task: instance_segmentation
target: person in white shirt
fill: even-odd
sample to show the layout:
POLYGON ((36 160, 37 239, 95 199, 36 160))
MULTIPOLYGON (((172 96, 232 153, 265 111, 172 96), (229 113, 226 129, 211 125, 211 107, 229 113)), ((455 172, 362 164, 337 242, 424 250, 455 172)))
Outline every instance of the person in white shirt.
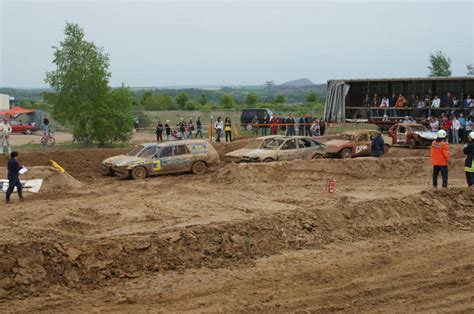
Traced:
POLYGON ((12 128, 8 119, 4 118, 2 122, 0 122, 0 139, 1 143, 0 150, 0 154, 4 154, 4 148, 6 148, 6 152, 7 151, 9 155, 11 152, 11 147, 9 139, 12 132, 12 128))
POLYGON ((452 128, 453 140, 453 144, 459 144, 459 130, 461 126, 459 121, 455 115, 452 120, 452 128))
MULTIPOLYGON (((381 108, 388 108, 389 106, 389 101, 387 97, 385 95, 382 99, 379 107, 381 108)), ((387 109, 385 109, 383 112, 384 119, 387 115, 387 109)))
POLYGON ((431 132, 437 132, 439 129, 439 122, 437 118, 436 117, 432 117, 431 119, 430 126, 431 132))
POLYGON ((433 109, 438 109, 440 107, 440 103, 441 103, 439 98, 437 97, 439 96, 435 96, 432 102, 431 107, 433 109))
POLYGON ((214 127, 216 131, 216 142, 219 143, 220 143, 220 139, 222 132, 224 128, 224 124, 221 119, 221 117, 218 117, 216 123, 215 121, 214 127))

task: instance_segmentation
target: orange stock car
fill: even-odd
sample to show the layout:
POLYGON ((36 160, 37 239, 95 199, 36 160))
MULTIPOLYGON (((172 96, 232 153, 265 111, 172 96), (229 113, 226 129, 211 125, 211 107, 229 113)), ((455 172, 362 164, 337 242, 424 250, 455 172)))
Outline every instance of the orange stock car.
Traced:
MULTIPOLYGON (((375 130, 356 130, 354 131, 348 131, 337 137, 324 143, 326 146, 326 151, 330 157, 349 158, 363 156, 371 156, 371 141, 372 137, 376 136, 379 132, 375 130)), ((392 138, 384 135, 383 137, 384 141, 384 153, 387 153, 392 142, 392 138)))

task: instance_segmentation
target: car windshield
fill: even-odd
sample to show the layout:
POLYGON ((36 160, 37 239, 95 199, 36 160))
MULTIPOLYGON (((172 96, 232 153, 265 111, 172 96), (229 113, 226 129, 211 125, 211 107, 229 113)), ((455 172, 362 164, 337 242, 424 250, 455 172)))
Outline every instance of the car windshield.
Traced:
POLYGON ((352 134, 342 134, 342 139, 352 141, 354 140, 354 135, 352 134))
POLYGON ((419 126, 411 126, 412 130, 415 132, 423 132, 428 130, 425 126, 421 125, 419 126))
POLYGON ((139 152, 143 150, 144 146, 140 146, 142 145, 138 146, 137 146, 130 151, 125 155, 129 156, 137 156, 139 152))
POLYGON ((284 139, 272 139, 270 140, 266 140, 263 146, 262 147, 263 149, 274 150, 279 148, 284 141, 284 139))

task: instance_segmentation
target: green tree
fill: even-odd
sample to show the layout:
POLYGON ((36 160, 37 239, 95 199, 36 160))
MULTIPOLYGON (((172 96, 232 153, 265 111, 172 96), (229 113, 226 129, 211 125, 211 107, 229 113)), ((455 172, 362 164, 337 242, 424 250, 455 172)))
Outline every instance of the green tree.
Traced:
POLYGON ((245 104, 249 106, 255 106, 257 102, 257 96, 255 92, 251 92, 246 95, 245 104))
POLYGON ((466 66, 467 70, 468 70, 467 75, 474 75, 474 64, 470 64, 466 66))
POLYGON ((184 109, 189 99, 188 95, 185 93, 181 93, 176 96, 176 102, 179 109, 184 109))
POLYGON ((228 109, 232 109, 234 106, 234 102, 231 95, 227 94, 225 94, 221 96, 219 103, 223 108, 228 109))
POLYGON ((314 92, 309 92, 309 93, 305 95, 305 98, 306 102, 311 103, 312 103, 316 102, 317 98, 316 93, 314 92))
POLYGON ((276 96, 274 101, 275 103, 280 104, 287 103, 287 100, 284 95, 279 94, 279 95, 276 96))
POLYGON ((185 109, 188 110, 195 110, 196 108, 196 103, 195 105, 194 101, 190 100, 188 100, 185 106, 185 109))
POLYGON ((450 68, 451 64, 451 59, 443 54, 441 51, 434 51, 436 52, 430 54, 430 66, 428 66, 429 72, 430 70, 429 76, 432 77, 447 77, 451 76, 451 72, 450 68))
POLYGON ((92 42, 87 41, 83 30, 78 24, 67 23, 64 30, 65 38, 58 47, 54 47, 54 70, 46 73, 45 82, 51 86, 52 92, 45 92, 43 95, 45 99, 52 107, 52 114, 55 119, 62 124, 71 127, 75 138, 87 141, 96 141, 102 144, 118 141, 125 141, 130 137, 133 126, 133 115, 131 111, 134 98, 133 94, 128 88, 122 87, 114 90, 109 87, 110 74, 108 70, 109 64, 109 56, 92 42))
POLYGON ((202 106, 206 105, 208 103, 208 99, 205 93, 201 93, 199 100, 199 104, 202 106))

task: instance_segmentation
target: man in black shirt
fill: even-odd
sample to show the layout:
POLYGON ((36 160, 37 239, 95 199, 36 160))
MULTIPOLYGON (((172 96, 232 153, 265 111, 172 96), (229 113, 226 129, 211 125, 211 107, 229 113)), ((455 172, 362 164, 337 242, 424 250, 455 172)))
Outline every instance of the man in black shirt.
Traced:
POLYGON ((18 193, 20 201, 21 203, 24 199, 24 198, 22 194, 22 186, 19 177, 19 172, 22 167, 20 165, 16 159, 18 155, 18 152, 14 151, 13 151, 7 165, 8 169, 8 176, 9 184, 8 188, 6 192, 6 202, 9 203, 10 201, 10 197, 15 187, 17 188, 18 193))

